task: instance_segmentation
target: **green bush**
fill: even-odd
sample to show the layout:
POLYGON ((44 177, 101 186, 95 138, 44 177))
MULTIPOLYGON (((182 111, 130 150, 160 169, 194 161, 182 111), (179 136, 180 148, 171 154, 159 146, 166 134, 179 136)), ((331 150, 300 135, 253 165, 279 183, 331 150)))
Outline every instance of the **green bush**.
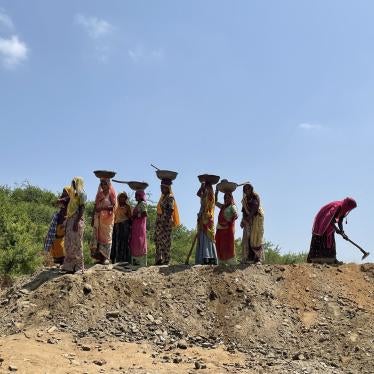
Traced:
POLYGON ((0 274, 13 275, 29 274, 33 272, 41 265, 42 261, 42 256, 40 256, 40 249, 35 243, 31 243, 28 239, 24 240, 25 239, 20 237, 16 247, 12 247, 0 250, 0 274))
POLYGON ((0 187, 0 274, 15 275, 31 273, 42 263, 42 254, 44 239, 54 210, 53 204, 56 200, 56 194, 25 184, 12 190, 5 186, 0 187))
POLYGON ((270 264, 290 264, 301 263, 306 262, 307 253, 291 253, 281 254, 281 249, 278 245, 274 246, 271 242, 265 242, 264 246, 265 248, 265 263, 270 264))

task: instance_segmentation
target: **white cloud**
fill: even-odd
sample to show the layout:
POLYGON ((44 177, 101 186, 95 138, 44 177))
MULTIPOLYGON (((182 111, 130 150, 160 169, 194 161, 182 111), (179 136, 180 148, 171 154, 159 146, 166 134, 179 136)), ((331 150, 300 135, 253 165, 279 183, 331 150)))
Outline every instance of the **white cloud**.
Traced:
POLYGON ((319 130, 323 128, 324 127, 319 124, 306 123, 302 123, 298 125, 299 128, 305 130, 319 130))
POLYGON ((9 38, 10 39, 5 39, 0 37, 0 61, 4 67, 9 68, 13 68, 19 64, 27 59, 28 53, 28 48, 26 44, 20 40, 19 40, 18 36, 14 35, 9 38))
POLYGON ((86 16, 78 13, 75 17, 75 22, 82 27, 89 36, 94 39, 98 39, 106 36, 109 34, 111 34, 114 28, 108 21, 91 16, 86 16))
POLYGON ((7 29, 12 30, 14 29, 14 25, 12 19, 8 16, 4 10, 0 8, 0 27, 2 26, 7 29))
POLYGON ((111 37, 114 31, 114 26, 107 21, 106 20, 91 16, 87 16, 80 14, 75 14, 75 20, 76 24, 80 26, 84 31, 92 40, 93 45, 95 52, 95 56, 98 61, 102 63, 107 63, 112 50, 111 46, 112 42, 113 41, 111 37))
POLYGON ((131 60, 135 63, 142 62, 140 61, 147 62, 158 62, 163 60, 164 58, 164 52, 161 48, 150 50, 146 48, 143 45, 139 44, 134 48, 128 50, 128 54, 131 60))

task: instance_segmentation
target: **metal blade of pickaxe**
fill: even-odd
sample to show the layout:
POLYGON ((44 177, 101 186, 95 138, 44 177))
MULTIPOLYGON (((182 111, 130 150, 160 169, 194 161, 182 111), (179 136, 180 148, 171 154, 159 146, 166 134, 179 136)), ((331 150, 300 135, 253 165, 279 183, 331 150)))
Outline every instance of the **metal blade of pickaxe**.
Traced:
POLYGON ((371 254, 368 252, 366 252, 362 257, 361 261, 362 260, 363 260, 371 254))
POLYGON ((361 261, 362 260, 363 260, 367 257, 368 257, 370 253, 368 252, 367 252, 357 244, 348 238, 346 240, 348 241, 359 249, 363 254, 361 261))

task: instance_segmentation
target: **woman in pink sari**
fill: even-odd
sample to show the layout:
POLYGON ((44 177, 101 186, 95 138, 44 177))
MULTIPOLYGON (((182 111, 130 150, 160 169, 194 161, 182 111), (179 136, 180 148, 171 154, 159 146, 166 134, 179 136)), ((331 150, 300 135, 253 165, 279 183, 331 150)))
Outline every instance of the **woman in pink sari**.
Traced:
POLYGON ((116 193, 109 179, 101 179, 100 182, 95 201, 94 215, 92 220, 93 232, 93 237, 91 243, 91 257, 101 264, 109 264, 112 241, 112 236, 114 221, 114 210, 116 203, 116 193))
POLYGON ((354 199, 348 197, 343 200, 332 202, 322 207, 315 217, 312 232, 312 237, 309 254, 308 255, 307 262, 324 263, 339 263, 336 258, 335 232, 341 235, 344 239, 348 239, 343 229, 343 220, 351 210, 358 206, 354 199), (335 226, 337 222, 338 227, 335 226))
POLYGON ((144 190, 137 190, 135 194, 135 200, 138 202, 133 211, 132 217, 131 236, 130 245, 132 261, 132 264, 136 266, 147 266, 147 242, 146 233, 147 213, 146 196, 144 190))

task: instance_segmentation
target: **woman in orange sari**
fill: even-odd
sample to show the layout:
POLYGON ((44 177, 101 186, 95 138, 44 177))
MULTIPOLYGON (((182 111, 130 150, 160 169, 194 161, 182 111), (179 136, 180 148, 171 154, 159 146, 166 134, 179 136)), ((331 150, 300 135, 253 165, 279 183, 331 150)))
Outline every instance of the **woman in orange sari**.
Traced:
POLYGON ((231 265, 236 263, 235 252, 235 221, 238 217, 237 213, 237 209, 231 192, 226 192, 224 195, 224 204, 217 202, 218 190, 216 190, 216 206, 220 208, 220 212, 218 217, 218 221, 215 239, 216 239, 216 245, 219 262, 224 264, 231 265))
POLYGON ((114 211, 116 204, 116 193, 109 179, 102 178, 100 182, 95 201, 94 214, 91 223, 93 227, 93 237, 91 243, 91 257, 95 259, 98 263, 105 264, 109 264, 112 241, 112 236, 114 221, 114 211))
POLYGON ((215 246, 215 232, 214 221, 215 199, 214 190, 213 192, 212 184, 208 182, 203 182, 196 195, 200 197, 201 205, 198 215, 197 234, 197 242, 195 256, 195 264, 201 264, 208 265, 206 264, 217 265, 217 254, 215 246))

